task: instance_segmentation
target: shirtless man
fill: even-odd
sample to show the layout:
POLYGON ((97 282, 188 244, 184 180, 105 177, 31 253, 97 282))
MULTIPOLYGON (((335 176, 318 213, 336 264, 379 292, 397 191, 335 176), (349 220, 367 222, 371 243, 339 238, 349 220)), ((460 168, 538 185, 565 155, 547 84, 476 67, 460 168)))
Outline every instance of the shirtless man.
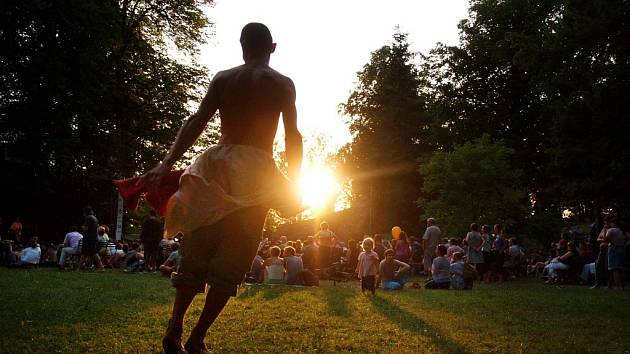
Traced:
POLYGON ((288 184, 280 178, 272 158, 273 143, 281 112, 285 131, 289 178, 294 181, 299 177, 302 159, 302 138, 297 128, 297 115, 295 105, 295 89, 292 81, 269 67, 270 54, 276 50, 267 26, 257 23, 250 23, 243 28, 240 40, 245 64, 216 74, 197 112, 187 120, 179 131, 176 139, 163 161, 142 177, 139 182, 157 188, 176 162, 197 139, 218 108, 221 119, 221 137, 219 145, 208 149, 186 171, 180 180, 179 190, 169 201, 165 227, 168 234, 178 231, 184 232, 180 253, 182 258, 179 270, 173 274, 172 279, 176 292, 172 315, 163 342, 165 353, 180 351, 184 316, 196 293, 204 292, 206 284, 210 285, 203 310, 184 347, 190 353, 206 351, 204 338, 208 329, 226 304, 230 296, 236 296, 236 287, 242 280, 255 254, 271 199, 287 195, 288 190, 282 191, 288 184), (192 225, 189 220, 200 220, 192 225), (215 199, 213 193, 222 195, 215 199), (206 186, 207 192, 198 186, 206 186), (199 216, 199 210, 207 213, 199 216), (217 207, 215 203, 225 203, 217 207))

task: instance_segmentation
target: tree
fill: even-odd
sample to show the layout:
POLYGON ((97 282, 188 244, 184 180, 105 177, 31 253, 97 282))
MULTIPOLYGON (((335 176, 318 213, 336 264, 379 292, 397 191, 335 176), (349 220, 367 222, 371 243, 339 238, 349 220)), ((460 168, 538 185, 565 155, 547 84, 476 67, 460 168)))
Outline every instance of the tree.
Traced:
POLYGON ((524 219, 528 211, 526 187, 521 183, 521 171, 512 167, 510 161, 515 152, 502 141, 492 142, 487 134, 480 138, 455 147, 452 152, 436 151, 426 164, 421 164, 419 170, 425 179, 422 190, 428 197, 419 198, 417 202, 424 209, 424 217, 435 217, 447 235, 464 235, 470 223, 488 224, 501 223, 513 224, 524 219))
POLYGON ((630 134, 630 125, 626 118, 630 112, 630 105, 624 95, 630 88, 630 25, 630 4, 626 1, 594 1, 556 0, 541 2, 519 1, 473 0, 470 9, 470 18, 460 22, 460 45, 455 47, 437 46, 427 61, 425 70, 430 73, 432 88, 431 110, 436 118, 434 127, 436 146, 446 149, 485 134, 500 138, 515 151, 512 163, 522 171, 537 213, 559 213, 566 208, 571 208, 579 215, 595 214, 603 209, 612 208, 630 214, 630 204, 625 196, 630 188, 630 156, 625 142, 630 134))
POLYGON ((515 153, 512 161, 515 167, 523 170, 523 176, 531 194, 543 205, 543 193, 549 184, 545 171, 549 158, 551 115, 544 102, 545 94, 538 82, 541 68, 540 61, 545 55, 541 45, 551 33, 555 13, 560 9, 560 1, 531 2, 520 1, 473 0, 470 7, 470 17, 460 22, 460 45, 452 47, 438 45, 432 52, 426 65, 431 74, 433 93, 433 109, 436 119, 435 129, 437 145, 447 149, 487 134, 503 140, 515 153))
POLYGON ((190 113, 189 104, 200 98, 199 84, 206 81, 204 69, 195 62, 198 44, 203 42, 208 21, 199 7, 211 1, 180 0, 62 1, 10 1, 3 1, 0 9, 5 16, 0 26, 0 44, 4 49, 0 54, 0 136, 6 155, 2 162, 2 185, 7 188, 4 194, 11 204, 3 203, 4 213, 20 210, 47 217, 58 223, 69 222, 68 215, 85 203, 92 203, 106 223, 111 207, 112 189, 110 181, 115 177, 131 176, 155 164, 165 152, 182 122, 190 113), (167 54, 172 47, 190 58, 188 65, 177 61, 167 54))
POLYGON ((429 126, 425 100, 421 90, 423 84, 423 76, 414 63, 415 54, 410 53, 406 35, 398 32, 394 34, 393 42, 372 53, 369 61, 358 74, 358 82, 346 103, 341 105, 341 111, 348 116, 353 141, 342 149, 338 155, 341 171, 352 179, 352 190, 355 208, 363 202, 369 206, 372 216, 371 231, 389 229, 393 225, 400 225, 407 228, 415 228, 417 224, 419 209, 412 203, 417 197, 419 180, 419 176, 415 170, 415 159, 429 151, 428 130, 429 126))
POLYGON ((630 217, 630 154, 629 144, 630 138, 630 100, 626 97, 630 89, 630 3, 626 1, 564 1, 563 10, 553 28, 555 33, 544 45, 553 56, 547 56, 543 66, 547 75, 541 78, 541 84, 545 89, 549 107, 554 113, 552 132, 551 160, 545 172, 552 177, 549 189, 554 192, 552 201, 559 209, 570 208, 574 213, 591 217, 609 208, 626 217, 630 217))

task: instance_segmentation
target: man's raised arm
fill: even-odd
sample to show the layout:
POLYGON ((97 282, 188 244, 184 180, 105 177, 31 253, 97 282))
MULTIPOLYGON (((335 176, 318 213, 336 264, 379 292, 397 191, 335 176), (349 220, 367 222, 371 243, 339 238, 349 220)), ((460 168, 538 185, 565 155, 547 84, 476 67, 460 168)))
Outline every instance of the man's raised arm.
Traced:
POLYGON ((159 184, 159 179, 168 173, 176 162, 194 143, 203 131, 206 125, 218 108, 218 95, 216 84, 216 80, 219 75, 218 73, 210 84, 209 88, 196 113, 187 119, 179 130, 175 141, 161 163, 160 163, 141 178, 138 183, 159 184))
POLYGON ((303 146, 302 137, 297 126, 297 113, 295 105, 295 100, 296 94, 293 82, 289 78, 288 83, 288 88, 289 92, 282 111, 283 121, 285 133, 285 139, 286 153, 288 165, 288 170, 289 178, 296 183, 300 176, 303 153, 303 146))

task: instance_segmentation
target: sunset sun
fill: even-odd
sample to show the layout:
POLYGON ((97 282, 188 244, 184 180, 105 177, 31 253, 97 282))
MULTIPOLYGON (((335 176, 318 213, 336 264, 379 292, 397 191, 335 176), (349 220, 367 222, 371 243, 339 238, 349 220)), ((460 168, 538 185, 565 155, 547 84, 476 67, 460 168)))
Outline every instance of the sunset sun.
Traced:
POLYGON ((314 210, 318 210, 326 206, 337 195, 340 189, 339 183, 336 180, 334 175, 331 170, 324 167, 316 166, 306 166, 303 172, 299 185, 303 200, 303 203, 308 207, 314 210))

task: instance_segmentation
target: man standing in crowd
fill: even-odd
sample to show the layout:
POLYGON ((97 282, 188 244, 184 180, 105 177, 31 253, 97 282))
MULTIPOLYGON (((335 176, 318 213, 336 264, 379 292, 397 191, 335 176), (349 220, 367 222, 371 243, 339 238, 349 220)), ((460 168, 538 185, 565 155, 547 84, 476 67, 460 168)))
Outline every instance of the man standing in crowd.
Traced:
POLYGON ((85 217, 83 227, 84 236, 83 239, 81 252, 82 254, 79 265, 79 270, 84 267, 86 259, 91 258, 100 271, 104 271, 104 267, 98 254, 98 220, 95 216, 91 206, 84 206, 84 215, 85 217))
POLYGON ((436 224, 436 220, 433 218, 427 218, 427 227, 423 236, 422 240, 422 244, 424 251, 423 265, 428 279, 432 278, 431 269, 433 261, 435 254, 435 250, 438 244, 442 234, 440 228, 436 224))
POLYGON ((245 64, 217 73, 214 77, 198 111, 184 123, 164 160, 140 179, 139 183, 157 189, 177 161, 198 138, 218 108, 220 114, 221 132, 220 143, 205 150, 179 179, 179 189, 169 200, 166 216, 165 229, 168 235, 181 231, 184 235, 180 250, 180 268, 170 276, 176 291, 172 316, 162 344, 166 353, 181 352, 181 339, 185 314, 196 293, 203 293, 209 284, 204 308, 184 347, 188 353, 206 351, 204 340, 207 331, 226 304, 230 296, 235 296, 237 288, 256 253, 269 207, 281 210, 286 215, 293 215, 299 211, 299 196, 293 182, 284 177, 273 160, 273 144, 280 116, 283 118, 289 177, 294 181, 299 180, 302 158, 302 138, 297 127, 297 114, 295 106, 295 88, 292 80, 269 67, 270 56, 276 49, 267 26, 259 23, 250 23, 243 28, 240 40, 245 64))
POLYGON ((157 259, 160 246, 160 242, 163 236, 163 229, 161 220, 159 219, 155 210, 151 209, 150 212, 150 216, 143 222, 140 236, 140 240, 143 244, 146 266, 148 271, 155 271, 157 266, 157 259))

